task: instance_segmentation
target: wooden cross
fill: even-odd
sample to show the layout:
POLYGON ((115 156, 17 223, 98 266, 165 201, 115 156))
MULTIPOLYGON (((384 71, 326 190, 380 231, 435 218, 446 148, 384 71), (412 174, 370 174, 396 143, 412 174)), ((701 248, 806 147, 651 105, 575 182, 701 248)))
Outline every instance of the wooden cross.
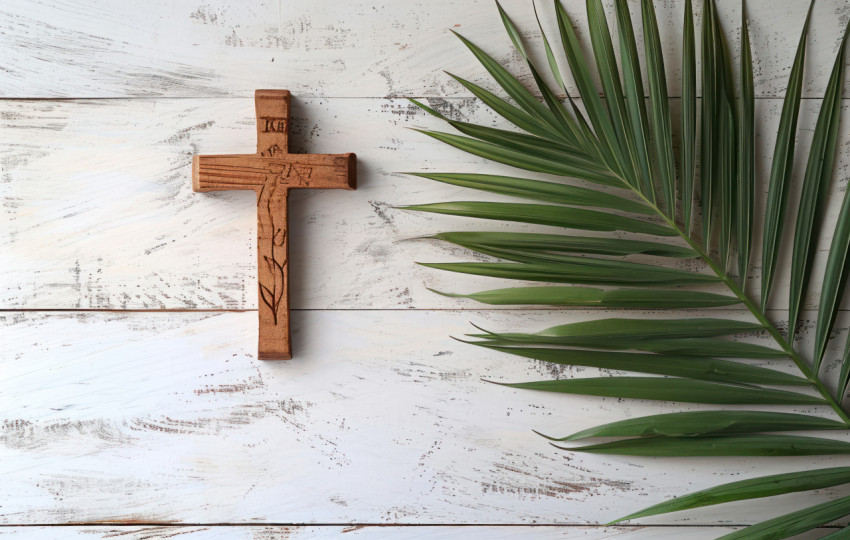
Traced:
POLYGON ((257 154, 211 155, 193 156, 193 189, 197 192, 225 190, 253 190, 257 193, 259 313, 259 359, 275 360, 291 359, 291 343, 289 317, 287 207, 288 192, 291 188, 356 189, 356 157, 354 153, 338 154, 288 154, 288 145, 290 92, 286 90, 257 90, 255 96, 257 131, 257 154))

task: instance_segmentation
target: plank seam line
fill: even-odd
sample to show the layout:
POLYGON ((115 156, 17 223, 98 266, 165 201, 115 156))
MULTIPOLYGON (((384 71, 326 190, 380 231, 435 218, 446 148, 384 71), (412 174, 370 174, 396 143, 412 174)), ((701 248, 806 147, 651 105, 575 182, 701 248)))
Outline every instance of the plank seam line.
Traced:
MULTIPOLYGON (((642 313, 648 311, 655 313, 690 311, 696 310, 700 308, 670 310, 645 308, 619 309, 591 306, 583 307, 553 308, 292 308, 290 312, 445 312, 523 312, 539 313, 554 312, 576 312, 593 311, 603 313, 626 313, 637 312, 642 313)), ((178 313, 243 313, 258 312, 257 308, 245 309, 185 309, 181 308, 167 309, 126 309, 92 308, 0 308, 0 314, 7 313, 178 313)), ((750 313, 745 308, 722 308, 718 309, 705 310, 709 312, 731 312, 750 313)), ((766 312, 787 312, 787 309, 771 308, 766 312)), ((817 311, 814 309, 803 309, 802 311, 817 311)), ((850 309, 841 309, 840 312, 846 312, 850 309)))
MULTIPOLYGON (((86 101, 132 101, 175 100, 219 100, 230 99, 253 100, 254 96, 236 96, 232 95, 214 96, 89 96, 63 97, 59 96, 51 97, 0 97, 0 101, 44 101, 63 102, 86 101)), ((473 95, 466 96, 412 95, 358 96, 332 96, 297 94, 300 99, 352 100, 356 99, 369 100, 435 99, 450 100, 459 100, 476 99, 473 95)), ((784 96, 754 96, 755 100, 784 100, 784 96)), ((801 100, 822 100, 824 96, 804 96, 801 100)), ((682 96, 668 96, 668 99, 680 100, 682 96)), ((850 94, 846 97, 841 97, 842 101, 850 101, 850 94)), ((574 100, 581 102, 581 98, 573 96, 574 100)), ((555 96, 559 99, 565 99, 565 96, 555 96)), ((696 97, 701 100, 701 95, 696 97)))
MULTIPOLYGON (((462 527, 466 528, 483 527, 508 527, 512 528, 529 527, 552 528, 630 528, 634 529, 653 528, 716 528, 745 527, 750 524, 655 524, 651 525, 633 524, 619 524, 615 525, 566 523, 561 524, 483 523, 297 523, 275 522, 259 523, 253 522, 195 523, 154 522, 124 523, 120 522, 71 522, 60 524, 54 523, 0 524, 0 528, 70 527, 163 527, 174 528, 197 527, 381 527, 385 528, 396 527, 462 527)), ((818 527, 818 529, 839 529, 843 526, 828 525, 818 527)))

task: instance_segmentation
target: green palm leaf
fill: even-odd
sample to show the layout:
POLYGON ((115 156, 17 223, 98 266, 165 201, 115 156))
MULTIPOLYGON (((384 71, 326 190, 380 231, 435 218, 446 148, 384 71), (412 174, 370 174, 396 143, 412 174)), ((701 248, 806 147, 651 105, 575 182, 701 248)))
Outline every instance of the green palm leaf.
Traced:
POLYGON ((823 398, 796 392, 725 384, 721 383, 688 379, 645 377, 602 377, 594 378, 537 381, 533 382, 503 384, 509 387, 561 393, 624 398, 714 404, 778 404, 789 405, 820 404, 824 402, 823 398))
POLYGON ((609 350, 620 350, 631 349, 656 353, 664 355, 672 355, 696 357, 717 357, 763 359, 780 358, 786 357, 786 352, 753 344, 704 338, 690 338, 663 340, 652 340, 636 339, 631 341, 621 340, 612 342, 599 340, 593 341, 583 338, 542 337, 533 335, 511 334, 474 334, 470 337, 486 339, 488 345, 498 345, 509 346, 519 344, 526 344, 560 346, 576 346, 593 347, 609 350))
POLYGON ((850 513, 850 496, 820 504, 772 519, 723 536, 721 540, 729 540, 763 538, 787 538, 810 530, 842 517, 850 513))
POLYGON ((754 110, 755 106, 753 79, 752 56, 745 8, 742 7, 741 42, 741 70, 740 74, 741 88, 739 129, 738 138, 738 165, 737 190, 735 202, 736 212, 736 241, 738 253, 738 277, 742 290, 746 289, 752 243, 755 182, 754 110))
MULTIPOLYGON (((477 173, 427 172, 415 176, 535 203, 462 201, 410 205, 405 209, 498 222, 499 230, 437 233, 427 237, 459 246, 478 254, 478 262, 426 263, 429 268, 482 276, 542 283, 470 293, 434 292, 493 305, 528 305, 682 311, 662 317, 637 314, 554 326, 537 332, 478 330, 466 342, 525 361, 645 374, 562 379, 502 384, 512 388, 593 396, 718 405, 758 405, 757 410, 680 411, 610 422, 553 439, 555 443, 613 436, 618 440, 560 448, 566 451, 644 456, 770 456, 850 454, 850 442, 787 431, 849 431, 850 418, 840 402, 850 380, 850 339, 845 339, 838 374, 820 368, 836 324, 850 269, 850 193, 846 197, 833 227, 828 260, 822 269, 815 266, 816 241, 828 227, 824 215, 837 150, 848 26, 829 79, 807 157, 795 151, 811 5, 802 29, 783 102, 769 178, 758 178, 755 160, 755 104, 753 62, 746 9, 742 9, 739 64, 735 66, 714 0, 703 1, 700 33, 701 100, 697 100, 694 16, 691 0, 684 0, 682 55, 680 160, 674 160, 673 116, 669 103, 662 41, 652 0, 639 0, 641 32, 637 32, 627 0, 614 0, 610 15, 601 0, 585 0, 588 42, 582 43, 563 4, 554 2, 561 46, 581 98, 580 108, 567 93, 566 74, 558 67, 557 48, 539 25, 548 70, 558 89, 549 88, 532 49, 501 5, 496 8, 511 43, 525 62, 537 88, 533 92, 479 47, 459 36, 507 98, 455 76, 451 76, 518 130, 449 119, 422 102, 414 103, 461 133, 421 132, 456 149, 515 168, 560 177, 540 179, 477 173), (789 333, 766 309, 784 250, 790 248, 789 333), (819 301, 812 360, 795 348, 794 329, 806 301, 819 301), (795 160, 807 162, 791 242, 783 235, 795 160), (746 288, 752 252, 762 252, 760 297, 752 298, 746 288), (768 184, 765 214, 755 216, 755 197, 768 184), (738 315, 729 317, 699 310, 724 306, 740 308, 738 315), (538 225, 587 231, 557 234, 535 230, 538 225), (817 276, 823 276, 819 299, 806 296, 817 276), (805 406, 807 414, 772 410, 775 405, 805 406), (521 223, 532 231, 512 231, 505 222, 521 223), (756 219, 763 223, 761 239, 753 238, 756 219), (616 20, 616 45, 607 18, 616 20)), ((842 467, 785 473, 729 483, 666 501, 621 519, 630 519, 711 505, 850 483, 850 468, 842 467)), ((727 538, 785 538, 850 514, 850 497, 794 511, 734 533, 727 538)))
POLYGON ((458 33, 454 32, 457 37, 465 44, 487 70, 494 79, 526 113, 537 120, 546 124, 557 134, 557 122, 553 120, 550 113, 522 84, 497 62, 483 51, 458 33))
MULTIPOLYGON (((554 338, 566 340, 591 340, 595 343, 603 340, 607 343, 611 343, 623 341, 669 339, 687 339, 692 338, 725 336, 750 332, 755 332, 765 329, 761 324, 735 320, 714 318, 656 319, 637 319, 611 318, 558 325, 541 331, 532 335, 541 338, 554 338)), ((529 334, 497 334, 505 337, 510 336, 521 337, 529 334)), ((578 342, 569 343, 565 341, 559 344, 578 344, 578 342)))
POLYGON ((743 500, 767 497, 789 493, 819 489, 850 483, 850 467, 831 468, 779 474, 744 480, 721 485, 669 500, 616 520, 611 524, 642 517, 743 500))
MULTIPOLYGON (((537 20, 545 50, 547 57, 547 61, 551 72, 558 84, 560 89, 566 96, 576 120, 575 122, 569 124, 571 128, 575 130, 574 137, 581 142, 583 148, 590 153, 601 158, 599 143, 596 139, 583 115, 567 91, 565 82, 557 62, 555 55, 537 14, 536 5, 534 5, 535 17, 537 20)), ((547 96, 547 102, 551 100, 547 96)))
MULTIPOLYGON (((844 53, 847 37, 845 32, 832 72, 815 129, 798 209, 793 247, 789 315, 789 329, 791 340, 793 338, 804 292, 811 276, 817 238, 821 227, 822 219, 821 213, 826 200, 826 188, 832 174, 833 164, 836 150, 841 109, 841 92, 843 85, 845 68, 844 53)), ((819 355, 815 360, 814 370, 817 372, 821 358, 819 355)))
POLYGON ((519 280, 618 286, 632 286, 636 285, 655 286, 683 285, 715 282, 716 278, 709 275, 654 266, 599 259, 580 258, 580 262, 570 263, 419 263, 427 267, 468 274, 519 280))
POLYGON ((530 153, 526 147, 513 148, 501 144, 435 131, 421 131, 425 134, 461 150, 502 163, 522 169, 532 171, 577 178, 605 185, 620 186, 620 182, 615 178, 601 169, 593 162, 584 158, 582 154, 576 153, 566 161, 567 153, 555 154, 540 148, 530 153))
POLYGON ((719 71, 717 58, 717 26, 713 1, 703 2, 701 40, 702 59, 701 66, 701 81, 702 89, 701 112, 700 188, 702 207, 702 224, 703 246, 707 251, 710 246, 715 208, 714 202, 716 188, 717 164, 717 112, 720 93, 717 77, 719 71))
POLYGON ((691 0, 685 0, 685 11, 683 25, 682 77, 682 105, 681 122, 682 130, 681 153, 681 167, 679 184, 681 185, 682 217, 683 229, 686 234, 690 233, 696 166, 696 95, 695 40, 693 26, 693 13, 691 0))
POLYGON ((555 445, 559 448, 578 452, 620 455, 666 457, 731 456, 799 456, 822 455, 850 455, 850 442, 821 438, 786 435, 755 435, 706 436, 694 437, 656 437, 627 439, 604 443, 567 448, 555 445))
POLYGON ((587 13, 590 30, 590 37, 597 69, 606 98, 607 111, 617 144, 620 168, 626 181, 633 186, 637 187, 641 185, 636 153, 636 142, 625 107, 625 99, 614 53, 614 49, 605 14, 600 0, 586 0, 587 13))
MULTIPOLYGON (((805 431, 825 429, 839 430, 847 428, 842 422, 819 417, 799 414, 758 411, 699 411, 691 412, 670 413, 630 419, 592 427, 561 438, 545 437, 554 441, 565 441, 580 440, 593 437, 650 437, 657 436, 676 437, 706 435, 719 435, 779 431, 805 431)), ((848 481, 850 483, 850 468, 847 468, 848 481)))
POLYGON ((610 119, 600 98, 586 62, 583 57, 581 48, 568 14, 561 4, 556 1, 555 6, 560 34, 565 54, 581 96, 589 119, 598 140, 601 154, 606 164, 621 175, 625 174, 625 158, 617 142, 617 137, 610 119))
POLYGON ((675 258, 691 258, 697 255, 691 249, 670 244, 614 238, 581 237, 553 234, 496 232, 459 232, 438 233, 430 237, 474 249, 476 247, 552 252, 564 252, 598 254, 618 256, 637 255, 650 255, 675 258))
POLYGON ((642 19, 645 36, 646 57, 651 103, 651 131, 661 189, 663 195, 664 207, 668 216, 675 217, 676 206, 675 181, 672 141, 671 119, 670 115, 665 71, 660 39, 654 7, 651 0, 641 0, 642 19))
POLYGON ((446 174, 410 173, 410 174, 454 185, 522 198, 560 204, 609 208, 639 214, 653 214, 652 209, 641 203, 617 195, 565 184, 513 177, 477 174, 446 174))
POLYGON ((806 48, 806 40, 811 12, 810 7, 796 53, 782 110, 770 177, 768 192, 767 206, 765 211, 762 268, 761 303, 763 309, 767 304, 775 273, 787 202, 794 158, 795 133, 801 97, 803 76, 803 64, 806 48))
POLYGON ((551 117, 547 117, 547 121, 556 129, 561 132, 566 139, 574 141, 577 146, 582 146, 584 142, 584 135, 574 119, 569 115, 564 107, 557 99, 555 95, 544 81, 534 64, 529 58, 518 31, 499 3, 496 2, 503 23, 516 49, 526 61, 538 88, 541 93, 548 108, 551 113, 551 117))
MULTIPOLYGON (((818 313, 815 346, 815 363, 819 365, 827 346, 830 332, 833 328, 839 309, 839 303, 843 295, 850 269, 850 189, 845 195, 836 225, 825 270, 818 313)), ((847 385, 847 379, 844 366, 850 365, 847 361, 847 353, 845 349, 839 390, 842 394, 847 385)))
MULTIPOLYGON (((497 113, 504 118, 516 126, 532 134, 544 137, 548 136, 555 137, 563 143, 567 141, 561 140, 557 132, 553 129, 548 124, 517 107, 498 97, 492 93, 481 87, 452 74, 448 72, 448 75, 458 82, 497 113)), ((428 111, 433 113, 431 108, 423 107, 428 111)))
POLYGON ((701 357, 591 350, 536 347, 509 347, 483 342, 472 342, 476 345, 493 350, 551 363, 665 375, 696 379, 735 383, 774 385, 809 385, 805 378, 751 365, 707 357, 701 357))
POLYGON ((520 287, 516 288, 500 289, 467 294, 450 293, 431 290, 444 296, 472 299, 482 303, 494 305, 515 305, 520 304, 585 307, 668 309, 689 309, 709 307, 722 307, 740 303, 740 299, 735 297, 697 291, 645 289, 623 289, 605 290, 588 287, 520 287))
POLYGON ((578 145, 562 141, 553 141, 540 136, 520 133, 513 131, 477 125, 472 123, 455 121, 445 117, 437 111, 414 99, 410 99, 410 101, 427 112, 444 120, 463 134, 502 146, 514 146, 532 152, 540 152, 555 159, 578 157, 588 158, 587 154, 578 145))
POLYGON ((637 50, 637 46, 630 14, 626 0, 618 0, 615 4, 619 39, 620 55, 622 59, 625 105, 628 113, 627 117, 632 131, 630 139, 634 147, 634 159, 636 163, 636 172, 641 189, 651 201, 655 199, 655 192, 649 152, 650 142, 650 134, 645 101, 643 94, 643 83, 637 50))
POLYGON ((660 236, 674 236, 676 232, 666 226, 625 216, 614 215, 598 211, 550 205, 505 203, 462 202, 410 205, 404 209, 485 219, 503 220, 593 231, 622 231, 660 236))

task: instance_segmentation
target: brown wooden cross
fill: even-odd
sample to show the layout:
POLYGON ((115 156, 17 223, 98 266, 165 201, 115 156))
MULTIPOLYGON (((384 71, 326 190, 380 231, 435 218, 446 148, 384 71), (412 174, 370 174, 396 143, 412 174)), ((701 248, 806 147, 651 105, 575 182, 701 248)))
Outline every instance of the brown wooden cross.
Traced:
POLYGON ((259 359, 291 359, 291 343, 289 317, 287 207, 288 192, 291 188, 356 189, 356 157, 354 153, 338 154, 288 154, 288 143, 290 93, 286 90, 257 90, 255 96, 257 131, 257 154, 249 154, 193 156, 193 190, 199 192, 226 190, 253 190, 257 193, 259 312, 259 359))

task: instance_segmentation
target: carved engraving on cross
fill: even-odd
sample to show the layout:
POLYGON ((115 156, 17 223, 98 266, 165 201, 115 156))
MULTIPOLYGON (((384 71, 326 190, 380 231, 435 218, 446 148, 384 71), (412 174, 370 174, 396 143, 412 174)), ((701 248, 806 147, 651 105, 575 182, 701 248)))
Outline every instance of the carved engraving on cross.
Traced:
POLYGON ((267 360, 283 360, 291 358, 291 342, 289 322, 289 296, 287 206, 288 193, 291 188, 306 188, 325 189, 338 188, 351 190, 356 188, 356 157, 354 153, 338 154, 289 154, 288 145, 290 92, 286 90, 257 90, 255 96, 257 131, 257 154, 208 155, 193 156, 193 190, 199 192, 226 190, 254 190, 257 194, 257 235, 259 302, 259 358, 267 360))

